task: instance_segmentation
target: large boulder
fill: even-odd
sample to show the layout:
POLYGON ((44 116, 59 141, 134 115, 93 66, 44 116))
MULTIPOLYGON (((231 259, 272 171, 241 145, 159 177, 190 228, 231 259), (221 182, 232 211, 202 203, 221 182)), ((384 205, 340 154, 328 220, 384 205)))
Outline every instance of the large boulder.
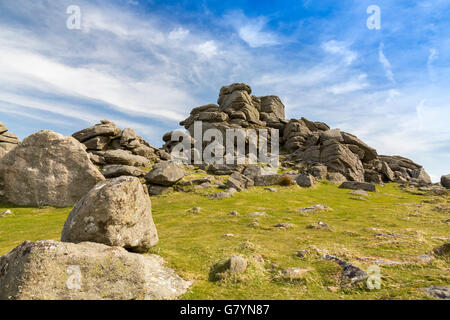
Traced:
POLYGON ((119 246, 137 252, 144 252, 158 243, 157 231, 152 218, 151 201, 138 178, 124 176, 99 183, 81 200, 77 204, 68 216, 61 235, 61 241, 77 243, 86 241, 106 244, 110 246, 119 246))
POLYGON ((49 130, 44 130, 33 134, 26 138, 15 148, 3 157, 0 161, 0 178, 4 185, 4 200, 16 205, 31 206, 50 206, 61 207, 72 206, 99 182, 104 180, 103 176, 90 160, 84 145, 71 137, 67 137, 49 130))
POLYGON ((128 252, 121 247, 110 247, 102 244, 86 242, 78 244, 49 241, 26 241, 4 256, 0 257, 0 300, 144 300, 164 300, 175 299, 186 292, 191 283, 180 278, 173 270, 166 267, 162 258, 156 255, 142 255, 128 252))
POLYGON ((238 112, 242 112, 245 118, 246 119, 240 119, 250 123, 259 124, 260 122, 260 116, 259 111, 254 105, 252 97, 250 96, 251 92, 251 88, 245 84, 233 84, 229 86, 225 86, 221 88, 218 100, 218 104, 221 111, 226 113, 231 117, 229 118, 234 118, 238 112))
POLYGON ((121 176, 131 176, 140 177, 144 175, 144 171, 138 168, 132 166, 120 165, 105 165, 101 171, 105 178, 115 178, 121 176))
POLYGON ((170 186, 174 184, 183 178, 185 174, 185 171, 183 165, 178 163, 172 162, 162 162, 155 164, 151 172, 150 172, 144 177, 150 184, 154 184, 164 186, 170 186))
POLYGON ((352 145, 354 145, 358 147, 363 151, 363 157, 362 155, 361 159, 363 162, 367 162, 376 159, 378 156, 377 151, 373 148, 369 146, 355 136, 349 133, 343 132, 341 134, 345 144, 352 145))
POLYGON ((448 175, 443 175, 441 178, 441 185, 446 188, 449 189, 450 189, 450 174, 448 175))

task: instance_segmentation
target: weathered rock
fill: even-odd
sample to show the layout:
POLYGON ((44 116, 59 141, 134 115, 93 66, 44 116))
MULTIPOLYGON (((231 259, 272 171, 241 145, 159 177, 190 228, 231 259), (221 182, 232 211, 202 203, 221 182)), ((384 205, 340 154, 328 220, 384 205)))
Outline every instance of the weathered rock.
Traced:
POLYGON ((246 271, 248 264, 248 260, 240 256, 233 256, 228 260, 229 268, 230 272, 235 273, 243 273, 246 271))
POLYGON ((221 111, 226 113, 230 115, 236 112, 236 111, 240 111, 244 113, 247 121, 253 123, 260 123, 260 116, 259 112, 253 103, 252 97, 250 95, 251 90, 249 86, 244 84, 233 84, 233 85, 222 87, 219 97, 218 102, 221 111))
POLYGON ((154 184, 165 186, 171 186, 184 177, 185 171, 183 165, 178 163, 172 162, 162 162, 155 164, 151 172, 150 172, 144 177, 149 183, 154 184))
POLYGON ((325 141, 332 140, 336 142, 343 142, 344 140, 341 133, 340 129, 330 129, 332 130, 325 131, 321 133, 320 138, 321 143, 324 143, 325 141))
POLYGON ((309 173, 314 177, 319 180, 323 180, 326 179, 328 171, 327 167, 324 165, 315 165, 309 169, 309 173))
POLYGON ((175 299, 187 291, 191 283, 180 278, 173 270, 166 267, 162 258, 156 255, 142 255, 128 252, 121 247, 110 247, 102 244, 85 242, 80 244, 66 243, 54 241, 40 241, 34 242, 26 241, 4 256, 0 257, 0 299, 5 300, 138 300, 146 299, 153 300, 162 300, 175 299))
POLYGON ((327 174, 327 178, 331 183, 336 184, 340 184, 348 180, 347 179, 343 174, 335 172, 330 172, 327 174))
POLYGON ((77 243, 86 241, 106 244, 110 246, 119 246, 137 252, 145 252, 158 243, 158 235, 152 217, 151 202, 138 178, 132 177, 119 177, 96 185, 84 198, 79 201, 68 217, 61 235, 61 241, 77 243))
POLYGON ((120 144, 125 147, 129 148, 133 148, 138 146, 140 144, 138 140, 137 139, 137 135, 135 130, 131 128, 127 128, 123 130, 120 140, 120 144))
POLYGON ((16 144, 19 142, 18 138, 14 133, 10 132, 5 132, 1 134, 0 135, 0 142, 5 143, 16 144))
POLYGON ((148 189, 149 195, 154 196, 156 196, 168 193, 174 190, 173 189, 173 188, 165 186, 155 185, 148 185, 148 189))
POLYGON ((6 201, 17 205, 32 206, 50 206, 61 207, 72 206, 79 200, 100 181, 105 179, 90 160, 83 145, 71 137, 65 137, 48 129, 33 134, 26 138, 14 149, 4 156, 0 161, 0 179, 4 184, 4 197, 6 201))
POLYGON ((450 300, 450 286, 432 286, 430 287, 425 289, 425 292, 429 295, 435 298, 443 300, 450 300))
POLYGON ((77 132, 71 135, 80 142, 84 142, 94 137, 99 136, 105 136, 114 137, 119 136, 123 131, 119 128, 112 122, 106 120, 102 120, 100 124, 98 124, 77 132))
POLYGON ((296 179, 297 184, 301 187, 311 187, 315 184, 315 180, 313 176, 307 173, 303 173, 299 175, 298 175, 296 179))
POLYGON ((389 165, 385 162, 382 162, 382 172, 384 175, 387 181, 395 181, 395 176, 394 172, 390 169, 389 165))
POLYGON ((299 212, 307 213, 312 212, 320 211, 329 209, 329 207, 325 205, 319 204, 317 205, 315 205, 304 208, 298 209, 299 212))
POLYGON ((377 151, 373 148, 369 146, 355 136, 349 133, 344 132, 340 132, 343 138, 345 144, 354 145, 358 146, 363 152, 363 157, 360 159, 364 162, 368 162, 378 157, 377 151))
POLYGON ((307 273, 308 273, 312 270, 311 269, 291 268, 283 270, 281 272, 282 277, 287 280, 296 280, 303 279, 307 273))
POLYGON ((368 278, 368 274, 359 268, 353 265, 348 262, 334 256, 333 256, 326 254, 322 257, 327 260, 331 260, 336 262, 342 267, 343 271, 342 277, 348 279, 353 283, 366 280, 368 278))
POLYGON ((337 143, 334 137, 324 141, 324 145, 321 151, 320 158, 320 162, 326 165, 329 171, 334 172, 338 172, 342 174, 349 179, 353 181, 364 181, 364 169, 361 161, 358 156, 351 152, 347 146, 343 144, 337 143))
POLYGON ((269 175, 264 175, 258 176, 254 178, 254 185, 257 186, 267 186, 278 185, 283 177, 283 175, 281 174, 271 174, 269 175))
POLYGON ((104 157, 105 161, 109 164, 126 165, 130 166, 143 167, 150 166, 151 163, 150 160, 144 157, 132 154, 124 150, 109 150, 104 153, 104 157))
POLYGON ((226 186, 228 188, 233 188, 239 191, 243 191, 242 190, 253 186, 254 184, 253 180, 252 180, 246 176, 241 174, 237 172, 234 172, 228 179, 226 186))
POLYGON ((411 175, 413 179, 417 179, 420 184, 424 184, 427 185, 432 183, 430 176, 427 174, 423 168, 424 167, 420 167, 420 168, 413 170, 412 174, 411 175))
POLYGON ((0 134, 1 134, 8 131, 8 129, 1 121, 0 123, 0 134))
POLYGON ((348 181, 343 183, 338 187, 344 189, 348 189, 359 190, 359 189, 371 192, 376 192, 376 185, 372 183, 360 182, 350 181, 348 181))
POLYGON ((145 172, 140 169, 132 166, 120 165, 107 165, 106 167, 105 165, 101 171, 105 178, 111 179, 109 178, 114 178, 122 176, 132 176, 139 177, 144 176, 145 172))
POLYGON ((450 242, 448 242, 438 247, 433 250, 434 254, 438 255, 439 256, 450 256, 450 242))
POLYGON ((107 136, 98 136, 93 138, 92 138, 82 143, 86 146, 86 148, 89 150, 104 150, 106 146, 107 146, 111 139, 107 136))
POLYGON ((350 191, 349 194, 357 195, 362 196, 369 196, 369 195, 366 191, 358 189, 359 190, 350 191))
POLYGON ((449 189, 450 189, 450 174, 448 175, 443 175, 441 178, 441 185, 446 188, 449 189))

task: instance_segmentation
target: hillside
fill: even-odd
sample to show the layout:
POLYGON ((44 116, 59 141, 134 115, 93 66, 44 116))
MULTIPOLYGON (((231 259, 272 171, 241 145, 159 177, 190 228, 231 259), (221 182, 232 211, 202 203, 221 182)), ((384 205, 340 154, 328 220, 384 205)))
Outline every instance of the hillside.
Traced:
MULTIPOLYGON (((187 299, 429 299, 424 289, 433 285, 445 285, 449 283, 449 256, 437 256, 432 253, 433 249, 449 241, 449 227, 450 199, 448 195, 434 195, 430 192, 411 189, 406 190, 393 183, 377 187, 377 193, 370 192, 367 196, 355 195, 328 182, 324 181, 312 188, 274 186, 277 190, 270 191, 263 187, 254 187, 224 199, 210 199, 208 195, 219 190, 196 188, 189 192, 172 192, 152 198, 153 217, 159 233, 160 241, 150 252, 160 255, 184 278, 196 282, 182 298, 187 299), (339 257, 365 270, 372 265, 377 265, 381 270, 381 290, 369 290, 364 281, 349 287, 342 287, 342 268, 335 262, 322 259, 325 253, 339 257), (240 255, 249 260, 249 266, 245 274, 228 276, 221 280, 211 279, 215 263, 234 255, 240 255), (298 268, 307 270, 297 280, 284 277, 282 271, 290 268, 298 268), (303 213, 299 209, 318 204, 327 205, 329 209, 303 213), (332 229, 320 229, 308 228, 321 220, 332 229), (248 215, 253 212, 264 212, 268 215, 255 217, 248 215), (288 228, 273 227, 280 223, 289 223, 288 228), (303 258, 296 255, 301 250, 305 250, 303 258), (230 211, 238 211, 238 216, 230 215, 230 211)), ((12 212, 0 216, 0 256, 26 240, 59 239, 64 222, 71 208, 56 209, 51 207, 33 208, 9 206, 1 204, 0 211, 8 210, 12 212)), ((192 178, 207 175, 199 171, 189 173, 192 178)))

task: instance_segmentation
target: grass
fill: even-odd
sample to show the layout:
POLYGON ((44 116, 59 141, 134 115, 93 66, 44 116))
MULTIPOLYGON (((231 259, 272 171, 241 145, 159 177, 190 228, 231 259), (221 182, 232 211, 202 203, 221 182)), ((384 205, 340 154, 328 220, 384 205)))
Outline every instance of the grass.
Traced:
MULTIPOLYGON (((407 193, 394 184, 378 187, 378 192, 369 194, 366 201, 350 199, 355 196, 329 183, 324 182, 312 188, 278 187, 278 192, 270 192, 261 187, 255 187, 236 194, 231 198, 212 200, 206 196, 207 190, 197 190, 191 193, 175 192, 152 198, 153 215, 161 241, 151 252, 161 255, 182 277, 196 282, 182 299, 430 299, 423 292, 422 288, 432 285, 448 285, 450 281, 449 258, 435 258, 426 264, 417 257, 427 253, 437 246, 449 241, 450 226, 442 221, 448 219, 448 210, 435 210, 436 206, 450 207, 450 197, 407 193), (381 290, 369 290, 364 283, 348 288, 337 289, 341 283, 341 269, 335 262, 323 260, 314 249, 320 249, 345 259, 366 270, 377 259, 399 263, 391 265, 380 265, 382 281, 381 290), (249 259, 249 268, 245 274, 218 281, 210 281, 211 271, 215 264, 233 255, 240 255, 249 259), (300 280, 292 281, 280 278, 280 270, 293 267, 311 270, 300 280), (300 213, 297 209, 316 204, 325 204, 331 209, 310 213, 300 213), (333 230, 308 229, 307 225, 323 222, 331 226, 333 230), (272 227, 280 222, 288 222, 293 228, 281 229, 272 227), (302 259, 296 256, 296 251, 304 249, 308 250, 306 257, 302 259), (266 211, 266 216, 250 217, 248 213, 266 211), (200 213, 189 212, 192 207, 201 207, 200 213), (232 210, 240 212, 238 216, 228 215, 232 210), (251 225, 257 219, 259 226, 251 225), (223 237, 232 233, 234 237, 223 237)), ((0 254, 4 254, 25 240, 58 239, 70 208, 63 209, 6 207, 0 204, 0 212, 9 208, 13 213, 0 218, 0 254)))

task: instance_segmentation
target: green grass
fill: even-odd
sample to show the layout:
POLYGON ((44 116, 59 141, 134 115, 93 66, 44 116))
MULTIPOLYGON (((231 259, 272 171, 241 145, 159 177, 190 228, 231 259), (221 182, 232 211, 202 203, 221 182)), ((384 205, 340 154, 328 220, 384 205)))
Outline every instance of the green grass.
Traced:
MULTIPOLYGON (((152 249, 152 253, 160 254, 184 278, 195 281, 189 292, 181 298, 188 299, 428 299, 421 289, 430 285, 449 284, 450 271, 448 258, 436 258, 428 263, 421 262, 417 257, 448 241, 450 226, 442 221, 448 219, 448 211, 440 212, 433 209, 438 205, 450 207, 449 196, 434 197, 403 192, 396 183, 377 188, 379 192, 370 194, 367 201, 352 200, 350 192, 325 182, 313 188, 279 187, 276 194, 258 186, 236 194, 231 198, 211 201, 202 190, 191 193, 176 192, 152 198, 153 215, 160 238, 159 244, 152 249), (341 269, 336 263, 323 260, 315 248, 325 250, 329 253, 344 258, 365 270, 372 264, 371 259, 387 259, 402 263, 395 265, 381 265, 382 285, 381 290, 370 290, 363 284, 331 292, 327 287, 339 287, 341 269), (216 263, 237 254, 247 257, 250 263, 248 270, 244 275, 219 281, 210 281, 210 271, 216 263), (279 276, 279 271, 291 267, 311 269, 303 279, 295 281, 285 280, 279 276), (296 209, 322 203, 329 206, 330 210, 311 213, 299 213, 296 209), (333 231, 309 229, 305 226, 323 221, 332 227, 333 231), (247 214, 256 211, 264 211, 268 216, 256 218, 260 226, 250 226, 255 219, 247 214), (285 230, 272 227, 279 222, 288 222, 294 226, 285 230), (303 249, 310 250, 305 259, 296 257, 296 252, 303 249), (395 238, 374 236, 379 234, 394 233, 402 236, 395 238), (188 212, 192 207, 201 207, 201 213, 188 212), (237 217, 228 214, 234 210, 240 212, 237 217), (230 233, 235 236, 230 238, 223 237, 230 233)), ((24 240, 58 239, 65 220, 71 209, 56 209, 10 208, 14 213, 0 218, 0 254, 4 254, 24 240)), ((0 204, 0 211, 7 209, 0 204)))

